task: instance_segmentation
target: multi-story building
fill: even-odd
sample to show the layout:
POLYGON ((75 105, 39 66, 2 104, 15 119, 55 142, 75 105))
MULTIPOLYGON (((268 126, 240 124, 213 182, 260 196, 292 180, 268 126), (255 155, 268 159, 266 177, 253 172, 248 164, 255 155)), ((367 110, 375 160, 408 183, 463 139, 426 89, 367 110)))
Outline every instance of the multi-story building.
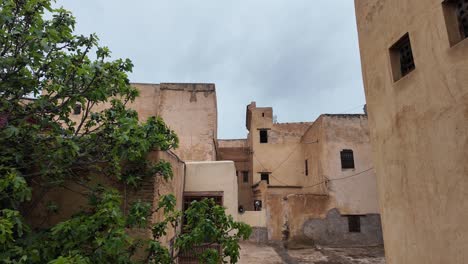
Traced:
POLYGON ((219 141, 220 158, 235 158, 238 173, 239 195, 239 206, 246 210, 238 216, 257 228, 258 236, 266 240, 337 245, 376 245, 382 243, 380 219, 375 176, 371 158, 371 152, 367 120, 367 115, 322 115, 314 122, 288 123, 279 123, 274 121, 272 107, 258 107, 255 102, 247 106, 246 115, 246 127, 250 131, 246 140, 219 141))
POLYGON ((369 117, 369 125, 377 175, 387 263, 393 264, 468 263, 468 224, 468 147, 468 0, 355 0, 363 74, 369 117))

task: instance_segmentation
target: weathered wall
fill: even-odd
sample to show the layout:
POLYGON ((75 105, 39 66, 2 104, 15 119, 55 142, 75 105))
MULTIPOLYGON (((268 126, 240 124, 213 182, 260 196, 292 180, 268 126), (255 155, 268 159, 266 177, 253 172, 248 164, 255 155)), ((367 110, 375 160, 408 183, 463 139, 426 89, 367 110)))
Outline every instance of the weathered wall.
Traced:
POLYGON ((236 169, 238 189, 239 206, 242 205, 245 210, 253 210, 252 185, 252 173, 250 170, 250 149, 248 145, 248 141, 245 139, 236 139, 232 140, 218 140, 217 155, 217 160, 234 161, 236 169), (243 171, 248 171, 248 181, 244 183, 243 176, 243 171))
POLYGON ((322 219, 308 219, 303 226, 305 237, 311 240, 316 244, 322 245, 341 246, 358 246, 381 245, 383 240, 382 235, 380 218, 380 214, 371 214, 360 217, 361 228, 361 232, 350 233, 348 229, 348 221, 347 217, 342 215, 338 209, 334 208, 328 212, 326 218, 322 219))
MULTIPOLYGON (((268 239, 275 241, 298 241, 307 242, 324 241, 320 237, 314 238, 305 234, 304 224, 313 219, 332 223, 326 217, 328 212, 333 209, 337 210, 343 215, 358 215, 379 214, 375 175, 371 158, 371 151, 367 121, 367 117, 363 115, 321 115, 314 123, 291 123, 277 124, 272 122, 272 108, 261 108, 252 103, 247 107, 247 127, 250 133, 248 138, 253 153, 251 158, 254 175, 254 186, 253 191, 254 199, 261 199, 266 213, 266 224, 268 232, 268 239), (355 169, 341 169, 340 151, 344 149, 353 149, 355 169), (270 184, 255 185, 260 179, 259 172, 270 172, 270 184), (260 143, 258 129, 268 129, 268 143, 260 143), (305 163, 306 159, 308 164, 308 174, 305 173, 305 163)), ((375 232, 373 239, 366 239, 368 234, 354 235, 355 238, 363 238, 359 245, 364 244, 368 245, 379 240, 379 233, 375 232)), ((352 240, 348 240, 341 243, 345 245, 352 240)))
POLYGON ((369 117, 369 121, 381 208, 387 263, 394 264, 468 263, 468 226, 465 221, 468 217, 468 59, 468 42, 467 38, 451 48, 443 13, 442 0, 355 0, 363 73, 369 117), (395 83, 390 72, 389 47, 408 31, 410 37, 416 69, 395 83))
POLYGON ((162 83, 160 86, 160 100, 158 113, 168 125, 172 129, 176 132, 180 140, 179 148, 175 152, 183 161, 216 161, 215 142, 217 138, 217 115, 216 94, 214 84, 172 84, 162 83))
POLYGON ((248 106, 248 116, 249 141, 252 151, 252 159, 253 184, 260 182, 260 172, 270 172, 270 185, 277 186, 300 186, 304 176, 304 163, 300 141, 302 136, 311 123, 295 123, 273 124, 273 110, 269 107, 256 107, 255 103, 248 106), (268 143, 260 143, 259 129, 268 129, 268 143))
POLYGON ((238 196, 237 179, 236 179, 234 162, 230 161, 207 161, 203 162, 186 162, 185 186, 184 189, 185 192, 223 192, 223 204, 226 209, 226 213, 232 215, 235 220, 237 220, 238 210, 238 196))
MULTIPOLYGON (((153 116, 160 116, 169 127, 176 132, 180 140, 179 147, 174 152, 183 160, 198 160, 202 161, 209 160, 216 160, 215 141, 217 138, 217 106, 215 84, 179 83, 168 83, 154 84, 132 83, 131 85, 139 90, 140 96, 133 102, 128 102, 128 107, 137 111, 142 122, 153 116)), ((100 111, 108 107, 108 104, 101 104, 93 107, 91 111, 100 111)), ((71 115, 72 120, 79 122, 83 115, 71 115)))
POLYGON ((363 115, 322 115, 319 119, 323 119, 322 124, 323 133, 321 140, 324 146, 320 159, 323 175, 330 181, 328 184, 329 195, 335 200, 336 206, 339 210, 341 214, 376 214, 380 212, 379 208, 377 191, 376 178, 374 171, 368 125, 367 116, 363 115), (344 149, 349 149, 353 150, 355 169, 341 169, 341 163, 340 152, 344 149))

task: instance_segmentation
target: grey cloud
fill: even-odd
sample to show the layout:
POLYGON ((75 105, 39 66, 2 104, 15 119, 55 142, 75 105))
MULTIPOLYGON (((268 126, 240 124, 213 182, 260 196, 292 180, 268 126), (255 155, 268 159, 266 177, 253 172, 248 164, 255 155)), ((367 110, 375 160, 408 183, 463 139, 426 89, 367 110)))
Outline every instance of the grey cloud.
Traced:
POLYGON ((219 136, 223 138, 245 137, 245 105, 254 100, 260 105, 273 107, 281 122, 312 121, 321 113, 335 113, 355 108, 359 113, 365 101, 361 77, 353 1, 347 0, 328 1, 324 0, 243 0, 231 1, 209 0, 144 0, 134 1, 112 0, 62 0, 58 2, 77 15, 77 31, 85 33, 97 32, 102 43, 110 47, 115 57, 127 57, 133 60, 135 68, 130 80, 137 82, 214 82, 218 86, 219 136))

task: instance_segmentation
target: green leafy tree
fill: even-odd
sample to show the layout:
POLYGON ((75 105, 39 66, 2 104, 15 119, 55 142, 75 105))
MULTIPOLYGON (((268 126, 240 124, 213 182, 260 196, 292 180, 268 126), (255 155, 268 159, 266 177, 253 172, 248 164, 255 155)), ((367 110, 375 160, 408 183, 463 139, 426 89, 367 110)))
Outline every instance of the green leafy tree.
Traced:
MULTIPOLYGON (((134 255, 138 247, 146 247, 148 257, 144 263, 173 263, 180 253, 206 243, 220 245, 222 251, 207 250, 198 256, 203 263, 216 263, 227 260, 235 264, 239 256, 238 240, 247 238, 251 231, 247 225, 236 222, 211 200, 195 201, 185 213, 176 210, 174 195, 162 196, 157 209, 141 201, 133 204, 126 215, 121 210, 122 196, 117 190, 101 186, 91 186, 90 181, 95 177, 106 177, 129 187, 137 187, 145 178, 157 175, 169 180, 172 176, 171 165, 163 160, 153 164, 147 157, 151 151, 177 148, 178 138, 159 117, 153 117, 140 122, 137 112, 128 108, 127 104, 137 99, 138 91, 130 85, 127 75, 133 66, 130 60, 111 60, 109 48, 99 46, 96 35, 85 36, 74 34, 75 18, 63 8, 53 8, 50 0, 1 0, 0 9, 0 263, 135 263, 134 255), (90 205, 87 209, 56 225, 42 230, 31 230, 25 222, 23 209, 34 193, 33 185, 48 190, 64 186, 71 181, 86 187, 90 205), (126 231, 133 227, 150 228, 154 238, 148 241, 140 241, 129 236, 126 231), (171 228, 179 231, 184 220, 184 231, 175 237, 173 249, 169 249, 157 241, 171 228), (166 218, 158 223, 148 222, 154 212, 162 212, 166 218), (77 107, 81 108, 81 115, 74 119, 72 114, 77 107)), ((61 210, 51 203, 47 208, 51 211, 61 210)))

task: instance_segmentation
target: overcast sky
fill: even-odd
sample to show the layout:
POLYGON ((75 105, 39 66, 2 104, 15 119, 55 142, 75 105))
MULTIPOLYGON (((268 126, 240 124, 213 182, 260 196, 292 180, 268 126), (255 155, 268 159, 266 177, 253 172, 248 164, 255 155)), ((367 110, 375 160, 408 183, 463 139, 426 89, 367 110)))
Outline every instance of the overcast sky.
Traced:
POLYGON ((245 119, 245 107, 252 101, 256 101, 258 106, 271 106, 279 122, 314 121, 321 113, 360 113, 365 102, 360 63, 354 8, 353 0, 133 0, 59 0, 58 4, 73 12, 77 19, 77 32, 82 34, 97 33, 102 44, 110 48, 115 58, 130 58, 135 66, 130 78, 132 82, 160 83, 165 82, 202 82, 215 83, 217 89, 220 138, 242 138, 246 136, 245 119))

